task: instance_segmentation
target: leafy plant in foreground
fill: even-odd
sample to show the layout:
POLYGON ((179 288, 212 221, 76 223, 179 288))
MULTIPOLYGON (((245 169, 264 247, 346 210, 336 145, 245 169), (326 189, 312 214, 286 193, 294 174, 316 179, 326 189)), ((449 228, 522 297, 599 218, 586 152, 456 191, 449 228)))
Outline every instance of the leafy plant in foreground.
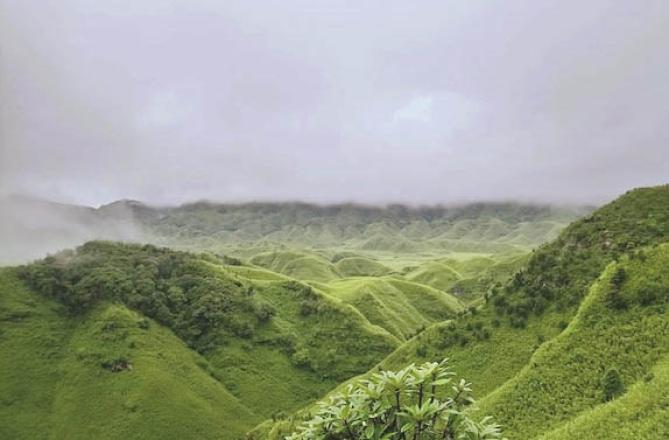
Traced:
POLYGON ((314 416, 298 427, 288 440, 348 439, 401 440, 430 440, 434 439, 455 440, 493 440, 502 438, 500 426, 493 423, 488 416, 476 422, 465 409, 474 403, 469 383, 462 379, 458 382, 453 381, 454 374, 447 367, 447 359, 440 363, 428 362, 418 366, 412 364, 399 371, 384 371, 373 375, 370 379, 351 384, 343 391, 318 404, 319 408, 314 416))

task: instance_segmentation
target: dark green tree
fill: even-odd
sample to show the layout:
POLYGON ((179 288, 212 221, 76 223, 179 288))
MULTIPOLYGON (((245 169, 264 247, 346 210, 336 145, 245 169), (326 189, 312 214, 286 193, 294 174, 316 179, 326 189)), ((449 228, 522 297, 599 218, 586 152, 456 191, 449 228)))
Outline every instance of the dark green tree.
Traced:
POLYGON ((617 369, 613 368, 606 371, 602 378, 602 383, 603 395, 604 401, 609 401, 624 393, 625 387, 621 376, 617 369))

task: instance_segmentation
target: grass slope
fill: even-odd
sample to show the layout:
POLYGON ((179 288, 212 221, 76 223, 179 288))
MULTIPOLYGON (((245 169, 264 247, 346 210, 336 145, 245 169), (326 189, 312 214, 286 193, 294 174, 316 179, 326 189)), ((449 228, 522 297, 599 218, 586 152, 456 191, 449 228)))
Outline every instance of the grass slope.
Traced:
MULTIPOLYGON (((33 289, 42 293, 41 300, 52 297, 64 305, 52 312, 53 318, 71 332, 67 336, 52 342, 55 353, 68 353, 106 374, 100 363, 127 358, 135 365, 148 367, 117 373, 113 377, 133 379, 131 385, 119 382, 117 394, 112 382, 99 379, 107 376, 80 374, 70 364, 71 358, 63 359, 60 368, 68 372, 57 379, 62 386, 51 404, 60 421, 75 418, 76 407, 71 403, 85 398, 78 392, 112 396, 109 405, 123 407, 120 395, 130 402, 150 401, 163 406, 167 415, 156 413, 155 419, 168 418, 172 408, 187 415, 196 410, 205 418, 216 415, 217 429, 209 429, 210 421, 194 419, 205 431, 189 428, 197 437, 234 438, 261 420, 279 411, 292 411, 315 399, 340 382, 369 369, 399 345, 399 341, 383 328, 373 325, 356 309, 295 280, 257 268, 228 264, 214 257, 145 246, 100 242, 90 242, 76 250, 61 253, 17 270, 33 289), (156 324, 142 330, 146 315, 170 329, 156 324), (118 321, 108 330, 101 321, 118 321), (102 353, 96 352, 96 344, 106 347, 102 353), (198 384, 197 374, 209 382, 198 384), (164 371, 154 367, 151 362, 164 366, 164 371), (167 394, 170 389, 184 397, 167 394)), ((97 436, 94 432, 62 431, 66 437, 97 436)), ((31 393, 24 393, 16 405, 33 406, 31 393)), ((23 346, 19 337, 7 336, 13 348, 19 352, 23 346)), ((11 368, 12 354, 5 350, 1 358, 11 368)), ((22 286, 15 295, 37 297, 22 286)), ((22 284, 15 280, 1 284, 7 290, 22 284)), ((129 428, 117 421, 121 434, 131 436, 129 428)), ((22 385, 23 377, 15 376, 8 382, 22 385)), ((138 428, 138 435, 154 432, 147 428, 138 428)), ((4 337, 9 324, 0 325, 4 337)), ((135 420, 131 410, 127 420, 135 420)), ((108 407, 99 402, 100 411, 108 407)), ((16 313, 10 312, 9 323, 16 313)))
POLYGON ((612 430, 617 440, 655 439, 669 438, 669 395, 663 390, 669 390, 669 359, 665 359, 657 364, 649 374, 632 386, 628 392, 619 398, 609 403, 599 405, 592 409, 584 412, 579 416, 556 429, 542 436, 541 440, 568 440, 582 438, 597 440, 607 440, 612 438, 612 430))
POLYGON ((603 402, 602 376, 610 368, 618 369, 625 384, 632 384, 642 379, 663 356, 669 353, 669 320, 665 319, 669 298, 669 244, 647 251, 645 259, 629 259, 610 265, 599 280, 594 284, 576 316, 564 332, 538 349, 526 367, 515 377, 481 402, 481 409, 503 424, 509 436, 516 438, 531 438, 603 402), (615 293, 612 279, 621 267, 629 275, 619 293, 615 293), (624 308, 612 304, 612 295, 620 295, 625 301, 624 308))
MULTIPOLYGON (((485 304, 452 321, 435 324, 404 344, 380 363, 379 368, 396 369, 411 363, 450 357, 456 372, 474 383, 476 396, 485 396, 482 402, 483 411, 491 413, 506 425, 509 438, 533 438, 553 429, 562 429, 566 423, 608 407, 619 407, 617 403, 602 405, 602 376, 607 368, 619 368, 628 387, 640 380, 664 355, 669 345, 669 323, 666 318, 668 246, 651 247, 669 241, 669 186, 636 189, 566 228, 555 241, 533 252, 526 265, 522 260, 510 261, 501 268, 523 266, 503 287, 494 287, 486 293, 485 304), (611 300, 610 279, 621 265, 631 274, 611 300), (611 309, 611 301, 620 308, 611 309), (602 275, 600 282, 592 285, 602 275)), ((290 429, 293 421, 288 420, 272 425, 266 424, 256 432, 273 439, 290 429)), ((665 407, 654 408, 648 422, 639 420, 638 425, 647 432, 665 429, 659 421, 665 407)), ((661 395, 651 399, 661 405, 665 398, 661 389, 653 389, 661 395)), ((628 407, 625 414, 635 414, 635 409, 628 407)))
POLYGON ((9 268, 0 271, 0 308, 2 315, 2 332, 0 336, 0 396, 0 438, 25 439, 48 438, 88 439, 157 438, 238 438, 258 419, 207 372, 207 362, 189 349, 169 331, 152 322, 146 330, 137 325, 144 318, 120 305, 101 304, 86 315, 74 318, 66 315, 59 304, 28 291, 9 268), (113 373, 102 367, 103 363, 112 361, 126 356, 133 369, 113 373))
POLYGON ((462 279, 462 275, 452 268, 440 262, 435 261, 431 261, 421 265, 405 275, 408 280, 419 283, 424 284, 443 291, 450 291, 451 287, 459 280, 462 279))
POLYGON ((336 269, 343 277, 368 276, 382 276, 392 272, 392 270, 380 263, 368 258, 362 257, 348 257, 338 260, 335 264, 336 269))
POLYGON ((420 329, 434 322, 448 319, 456 314, 462 307, 458 300, 445 293, 426 286, 390 277, 384 278, 374 278, 363 277, 345 279, 330 283, 328 293, 359 310, 370 322, 383 328, 400 339, 404 340, 414 334, 420 329))
POLYGON ((340 277, 336 267, 326 259, 317 255, 298 251, 275 251, 255 255, 251 260, 252 263, 278 273, 302 280, 325 281, 329 281, 340 277))

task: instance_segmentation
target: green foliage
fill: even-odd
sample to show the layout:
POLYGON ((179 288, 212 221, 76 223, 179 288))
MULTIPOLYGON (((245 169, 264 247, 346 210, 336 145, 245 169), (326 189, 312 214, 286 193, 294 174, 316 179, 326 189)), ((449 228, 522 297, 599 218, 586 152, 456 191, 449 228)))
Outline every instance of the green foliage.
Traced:
POLYGON ((156 247, 104 242, 90 242, 78 248, 74 253, 59 254, 24 267, 20 271, 22 278, 38 291, 63 303, 74 313, 82 313, 102 301, 119 301, 169 327, 191 346, 201 351, 212 348, 213 340, 223 334, 232 334, 243 337, 250 337, 254 332, 253 326, 246 317, 250 311, 254 311, 260 320, 268 320, 272 314, 271 307, 257 303, 251 290, 238 281, 214 272, 196 255, 156 247))
POLYGON ((569 440, 578 439, 609 440, 614 439, 618 440, 661 439, 669 438, 669 396, 663 391, 669 389, 669 363, 666 358, 656 365, 651 372, 644 376, 644 380, 636 383, 627 392, 611 402, 604 405, 599 405, 585 412, 541 437, 542 440, 569 440))
MULTIPOLYGON (((530 314, 542 314, 548 307, 557 310, 574 310, 586 294, 590 285, 599 275, 608 263, 626 254, 636 255, 642 246, 669 241, 669 185, 650 188, 642 188, 631 191, 590 215, 569 225, 555 241, 534 251, 525 270, 518 271, 514 278, 492 301, 496 309, 511 316, 516 325, 527 319, 530 314)), ((621 271, 613 281, 611 304, 613 308, 624 308, 625 304, 616 297, 617 291, 625 281, 625 274, 621 271)), ((646 257, 639 252, 639 260, 646 257)))
POLYGON ((665 270, 669 265, 669 243, 652 248, 646 248, 647 259, 643 263, 639 259, 623 258, 617 263, 611 263, 592 287, 568 327, 556 337, 549 339, 536 350, 523 369, 493 393, 480 400, 481 408, 505 426, 507 435, 519 438, 531 438, 556 428, 562 423, 596 407, 604 401, 625 391, 621 384, 641 381, 659 360, 669 354, 669 321, 666 316, 666 303, 669 299, 669 272, 665 270), (611 309, 606 296, 619 277, 621 267, 627 275, 619 294, 629 305, 624 309, 611 309), (642 305, 638 296, 639 289, 651 283, 665 293, 651 305, 642 305), (614 365, 617 372, 610 372, 614 365))
POLYGON ((617 369, 613 368, 606 371, 602 378, 602 385, 603 397, 604 401, 609 401, 624 393, 625 387, 621 376, 617 369))
POLYGON ((453 373, 448 369, 445 360, 440 363, 425 363, 419 366, 413 364, 399 371, 384 371, 374 374, 369 378, 349 385, 341 392, 333 394, 326 401, 318 403, 318 409, 313 417, 298 426, 295 432, 286 438, 290 440, 343 439, 409 439, 420 440, 437 439, 490 440, 502 438, 500 427, 486 417, 479 421, 473 420, 465 409, 473 403, 470 385, 463 379, 458 382, 453 381, 453 373))
POLYGON ((27 289, 12 269, 0 269, 0 438, 13 440, 54 439, 88 440, 217 438, 236 439, 262 419, 243 405, 203 367, 208 364, 203 357, 189 349, 171 332, 153 321, 146 329, 138 326, 145 318, 121 305, 99 304, 83 315, 72 316, 65 313, 61 304, 27 289))

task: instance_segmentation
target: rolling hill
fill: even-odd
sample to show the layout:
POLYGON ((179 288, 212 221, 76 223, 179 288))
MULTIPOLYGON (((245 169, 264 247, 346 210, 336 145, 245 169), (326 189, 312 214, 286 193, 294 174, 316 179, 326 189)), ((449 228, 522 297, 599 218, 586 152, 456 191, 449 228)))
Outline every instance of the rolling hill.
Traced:
MULTIPOLYGON (((0 373, 0 438, 157 438, 168 426, 174 438, 237 438, 276 439, 290 432, 308 413, 315 401, 370 373, 448 357, 457 375, 472 381, 481 413, 492 415, 510 439, 617 438, 662 438, 669 434, 666 394, 669 330, 666 314, 669 283, 669 186, 637 189, 561 228, 576 212, 510 204, 485 204, 451 208, 420 208, 252 204, 243 206, 202 203, 173 208, 153 208, 135 204, 142 228, 155 240, 194 252, 145 245, 95 241, 23 266, 0 270, 0 373)), ((99 209, 125 218, 127 202, 99 209)))
MULTIPOLYGON (((668 351, 669 323, 666 316, 669 282, 669 186, 633 190, 568 227, 555 240, 534 251, 527 262, 503 285, 490 287, 482 305, 453 320, 435 324, 406 342, 373 369, 397 369, 409 364, 448 357, 456 372, 474 383, 481 413, 492 415, 504 427, 505 436, 512 438, 662 438, 669 435, 668 409, 664 384, 668 351), (609 398, 606 377, 614 376, 621 385, 609 398)), ((291 431, 305 412, 276 423, 260 425, 254 433, 258 438, 273 438, 291 431)))
POLYGON ((293 279, 274 278, 255 283, 235 272, 214 256, 184 253, 155 247, 92 241, 74 251, 65 252, 17 269, 2 269, 2 332, 0 342, 5 400, 0 408, 0 419, 13 423, 3 423, 0 432, 2 438, 66 437, 71 438, 155 438, 155 431, 180 423, 172 432, 175 439, 201 432, 212 437, 237 438, 256 423, 278 411, 295 409, 344 380, 369 368, 398 346, 397 339, 380 327, 372 325, 356 310, 293 279), (163 426, 154 422, 165 418, 163 426))

